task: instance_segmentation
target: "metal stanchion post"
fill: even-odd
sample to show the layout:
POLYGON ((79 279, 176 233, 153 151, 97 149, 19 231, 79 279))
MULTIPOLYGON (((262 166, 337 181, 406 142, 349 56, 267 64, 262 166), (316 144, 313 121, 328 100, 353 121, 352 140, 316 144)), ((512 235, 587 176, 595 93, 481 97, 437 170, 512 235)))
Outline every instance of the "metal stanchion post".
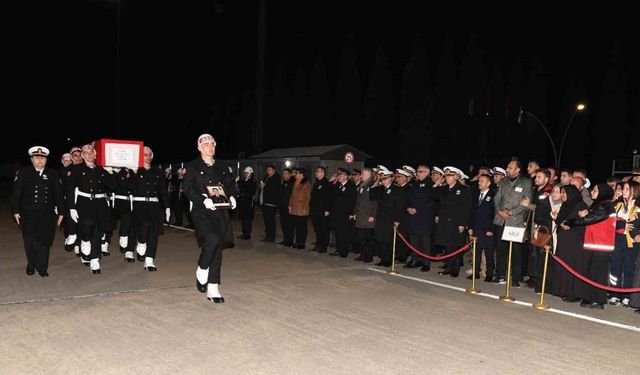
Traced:
POLYGON ((399 273, 396 270, 395 263, 396 245, 397 231, 398 227, 399 226, 394 223, 393 230, 393 243, 392 252, 391 267, 389 271, 386 272, 391 275, 395 275, 399 273))
POLYGON ((551 247, 549 244, 544 246, 545 255, 545 259, 544 263, 542 283, 541 287, 540 302, 538 303, 532 304, 532 307, 542 310, 546 310, 550 308, 549 304, 544 304, 544 297, 546 282, 547 272, 548 260, 551 247))
POLYGON ((516 300, 510 294, 511 275, 512 261, 512 247, 513 243, 514 242, 510 241, 508 257, 507 273, 506 288, 506 293, 504 296, 500 296, 499 299, 503 301, 507 301, 511 302, 516 300))
POLYGON ((466 289, 466 292, 471 294, 475 294, 480 293, 480 291, 476 286, 476 248, 477 239, 479 239, 475 236, 470 236, 470 240, 471 239, 473 243, 472 252, 472 287, 466 289))

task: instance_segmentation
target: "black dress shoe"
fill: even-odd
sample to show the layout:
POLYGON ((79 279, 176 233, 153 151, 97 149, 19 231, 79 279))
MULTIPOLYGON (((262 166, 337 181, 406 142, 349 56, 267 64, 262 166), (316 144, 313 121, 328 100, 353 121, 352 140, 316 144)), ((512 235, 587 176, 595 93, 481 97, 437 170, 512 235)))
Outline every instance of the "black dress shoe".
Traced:
POLYGON ((92 274, 101 274, 101 270, 99 269, 95 270, 92 270, 92 274))
POLYGON ((421 266, 414 261, 410 261, 403 265, 404 270, 405 269, 411 269, 420 267, 421 266))
POLYGON ((42 277, 49 277, 49 273, 45 271, 46 272, 41 272, 38 274, 42 277))
POLYGON ((127 249, 121 246, 120 247, 120 252, 121 254, 125 254, 127 250, 127 249))
POLYGON ((520 283, 517 281, 512 281, 511 283, 511 287, 514 288, 520 288, 520 283))
POLYGON ((157 267, 153 266, 147 266, 149 267, 144 267, 144 269, 150 272, 155 272, 157 271, 157 267))
POLYGON ((302 250, 305 249, 305 245, 295 245, 297 246, 293 246, 293 248, 302 250))
POLYGON ((370 263, 374 260, 370 257, 364 257, 362 260, 363 263, 370 263))
POLYGON ((567 297, 562 297, 562 301, 569 303, 573 303, 581 301, 581 299, 576 297, 566 296, 567 297))
POLYGON ((143 262, 145 257, 140 255, 137 253, 136 252, 136 257, 139 262, 143 262))
POLYGON ((322 254, 327 253, 327 249, 326 248, 322 248, 318 250, 317 249, 317 253, 318 253, 322 254))
POLYGON ((638 314, 640 314, 640 309, 636 309, 634 312, 638 314))
POLYGON ((340 256, 339 254, 340 258, 344 258, 348 257, 348 254, 340 254, 340 256))
MULTIPOLYGON (((471 280, 474 278, 472 276, 474 275, 470 275, 466 277, 466 279, 471 280)), ((477 273, 475 276, 476 279, 479 279, 480 277, 479 273, 478 275, 477 273)))
POLYGON ((439 271, 438 274, 441 275, 449 275, 453 274, 449 271, 445 271, 447 270, 443 271, 439 271))
POLYGON ((331 256, 336 256, 340 255, 339 252, 335 251, 334 252, 327 254, 331 256))
POLYGON ((282 242, 282 245, 286 247, 289 247, 293 244, 290 242, 282 242))
POLYGON ((196 286, 198 291, 202 293, 205 293, 207 290, 207 284, 200 284, 198 280, 196 280, 196 286))
POLYGON ((430 266, 426 265, 424 266, 423 266, 418 270, 421 272, 429 272, 430 270, 430 266))
POLYGON ((128 263, 134 263, 135 261, 135 259, 133 258, 124 258, 124 261, 128 263))
POLYGON ((456 278, 460 275, 459 274, 458 272, 452 272, 451 274, 450 272, 450 277, 455 278, 456 278))
POLYGON ((28 264, 26 268, 26 274, 32 276, 30 275, 34 275, 35 271, 35 266, 28 264))
POLYGON ((493 276, 488 274, 487 274, 484 280, 484 282, 492 282, 493 280, 493 276))
POLYGON ((223 297, 208 297, 206 298, 214 303, 224 303, 225 301, 223 297))
POLYGON ((73 251, 74 245, 72 244, 70 245, 65 245, 64 247, 65 251, 69 252, 73 251))

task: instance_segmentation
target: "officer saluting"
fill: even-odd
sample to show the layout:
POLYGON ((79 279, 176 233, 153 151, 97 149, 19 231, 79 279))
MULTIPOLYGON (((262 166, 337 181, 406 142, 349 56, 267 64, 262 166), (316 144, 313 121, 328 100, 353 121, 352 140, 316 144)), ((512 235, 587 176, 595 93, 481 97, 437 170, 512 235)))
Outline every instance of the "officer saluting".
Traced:
POLYGON ((35 146, 30 148, 28 152, 31 157, 32 166, 25 167, 18 171, 15 178, 11 199, 11 210, 17 223, 21 226, 28 264, 26 270, 27 275, 34 275, 36 268, 42 278, 49 276, 48 271, 49 252, 53 241, 57 218, 57 225, 61 224, 64 204, 61 181, 57 172, 50 168, 46 167, 47 157, 50 151, 44 146, 35 146))
POLYGON ((192 217, 197 236, 202 246, 196 273, 196 288, 201 292, 207 291, 207 298, 214 303, 223 303, 224 299, 219 292, 220 274, 222 257, 220 243, 226 238, 230 224, 229 216, 215 205, 224 201, 217 189, 221 186, 226 194, 231 209, 235 209, 237 192, 235 188, 231 174, 227 168, 216 164, 214 159, 216 143, 213 137, 209 134, 202 134, 197 141, 200 156, 185 165, 184 186, 186 194, 193 206, 192 211, 192 217))

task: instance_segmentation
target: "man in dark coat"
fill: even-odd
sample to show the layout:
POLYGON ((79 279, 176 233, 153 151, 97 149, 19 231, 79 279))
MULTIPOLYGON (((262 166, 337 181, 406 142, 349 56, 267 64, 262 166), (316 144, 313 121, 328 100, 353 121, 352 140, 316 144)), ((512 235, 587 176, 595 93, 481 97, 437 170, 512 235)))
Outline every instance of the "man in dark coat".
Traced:
POLYGON ((394 231, 394 227, 398 227, 404 211, 404 194, 403 189, 393 184, 392 180, 393 172, 381 168, 379 171, 380 176, 378 182, 374 185, 370 191, 370 200, 377 202, 374 233, 374 239, 376 243, 377 250, 381 259, 377 266, 390 267, 393 261, 392 256, 392 246, 394 231))
MULTIPOLYGON (((411 187, 406 191, 405 198, 406 215, 403 230, 412 246, 423 252, 427 253, 431 251, 431 241, 432 229, 434 218, 434 204, 432 183, 429 177, 429 168, 424 164, 419 164, 416 173, 416 177, 411 187)), ((421 267, 421 272, 428 272, 430 269, 430 261, 423 257, 419 256, 412 252, 409 261, 405 264, 404 268, 412 268, 421 267)))
POLYGON ((61 183, 58 173, 53 169, 45 167, 49 150, 42 146, 33 146, 28 152, 31 157, 32 166, 22 168, 16 175, 11 196, 11 210, 15 220, 21 226, 27 260, 26 275, 33 275, 37 269, 41 277, 49 277, 48 270, 49 251, 53 241, 56 224, 59 226, 62 220, 64 203, 61 183))
POLYGON ((269 165, 266 169, 266 175, 260 185, 260 195, 259 202, 262 209, 265 228, 265 236, 263 240, 265 242, 275 242, 275 216, 279 199, 280 181, 281 180, 280 175, 276 173, 275 166, 269 165))
MULTIPOLYGON (((436 242, 445 248, 445 254, 452 253, 464 245, 466 237, 466 230, 469 220, 470 208, 471 200, 468 187, 461 185, 459 181, 464 174, 460 169, 453 167, 444 167, 446 184, 440 202, 440 207, 438 215, 438 225, 436 235, 436 242)), ((462 254, 449 258, 446 262, 446 269, 438 274, 454 277, 458 277, 462 254)))
POLYGON ((374 239, 373 240, 374 233, 376 210, 377 205, 375 201, 370 200, 370 191, 371 187, 374 183, 372 175, 372 170, 369 168, 364 168, 361 173, 362 175, 362 182, 357 188, 356 204, 354 210, 355 227, 359 240, 361 255, 353 260, 357 261, 361 261, 365 263, 371 263, 373 255, 374 239))
POLYGON ((280 187, 278 208, 283 235, 283 241, 279 244, 286 246, 292 246, 293 244, 294 225, 293 220, 289 212, 288 208, 294 182, 292 178, 292 170, 286 167, 282 172, 282 181, 280 187))
POLYGON ((332 195, 332 185, 326 177, 326 167, 320 166, 316 168, 315 176, 316 178, 311 192, 310 209, 310 214, 316 236, 316 244, 313 250, 322 253, 326 253, 329 240, 329 215, 331 207, 332 195))
POLYGON ((338 168, 338 174, 337 183, 334 187, 334 196, 330 214, 330 218, 332 225, 335 229, 336 233, 336 251, 330 254, 334 256, 347 257, 350 250, 350 234, 351 226, 350 219, 353 215, 356 198, 356 190, 355 186, 349 179, 350 172, 343 168, 338 168))
POLYGON ((229 216, 221 209, 217 208, 224 204, 229 205, 231 209, 235 209, 237 192, 232 175, 226 167, 217 165, 214 159, 216 143, 213 137, 209 134, 202 134, 198 139, 197 143, 200 154, 197 158, 185 165, 184 186, 187 196, 193 205, 192 216, 197 236, 201 244, 201 251, 196 272, 196 285, 199 292, 207 292, 207 299, 215 303, 223 303, 224 299, 219 291, 220 276, 222 258, 221 243, 227 237, 230 223, 229 216), (208 190, 214 186, 223 186, 226 199, 215 189, 208 190))
POLYGON ((254 172, 252 166, 248 166, 243 170, 244 177, 237 182, 238 194, 238 216, 241 221, 242 234, 237 238, 246 240, 251 239, 252 227, 254 216, 254 199, 257 187, 254 177, 254 172))
POLYGON ((493 202, 493 197, 495 192, 491 187, 491 176, 487 174, 480 174, 477 180, 478 184, 478 188, 474 190, 471 199, 471 208, 469 222, 469 235, 477 237, 476 248, 476 259, 475 263, 476 267, 474 271, 477 279, 479 277, 482 251, 484 251, 486 260, 486 273, 485 282, 492 281, 495 270, 494 251, 495 253, 495 237, 493 231, 493 221, 495 214, 495 206, 493 202))

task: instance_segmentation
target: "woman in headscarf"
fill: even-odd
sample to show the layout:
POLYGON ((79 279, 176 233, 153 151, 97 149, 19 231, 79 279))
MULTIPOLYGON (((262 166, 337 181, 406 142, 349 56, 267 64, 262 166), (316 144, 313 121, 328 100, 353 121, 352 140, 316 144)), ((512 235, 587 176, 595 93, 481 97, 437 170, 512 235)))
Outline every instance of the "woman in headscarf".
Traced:
MULTIPOLYGON (((588 208, 587 204, 583 201, 580 191, 572 185, 566 185, 561 188, 562 205, 554 221, 557 226, 557 246, 555 255, 560 258, 571 267, 575 269, 577 258, 581 255, 584 238, 584 227, 571 227, 567 224, 572 220, 579 218, 579 212, 588 208)), ((576 302, 581 300, 576 295, 576 282, 581 282, 567 271, 559 264, 554 262, 551 268, 551 284, 549 292, 554 295, 561 297, 566 302, 576 302)))
MULTIPOLYGON (((594 201, 590 209, 579 211, 579 217, 568 222, 567 225, 572 228, 586 226, 592 231, 600 230, 609 232, 604 235, 613 236, 615 217, 612 199, 614 192, 612 188, 604 183, 595 186, 591 192, 591 197, 594 201)), ((595 243, 602 240, 602 236, 590 241, 584 240, 584 249, 578 255, 576 262, 576 270, 589 279, 601 284, 606 285, 608 278, 609 257, 613 249, 613 237, 609 237, 612 243, 595 243)), ((607 292, 582 281, 578 281, 574 283, 575 296, 582 299, 581 306, 586 307, 603 309, 607 299, 607 292)))

